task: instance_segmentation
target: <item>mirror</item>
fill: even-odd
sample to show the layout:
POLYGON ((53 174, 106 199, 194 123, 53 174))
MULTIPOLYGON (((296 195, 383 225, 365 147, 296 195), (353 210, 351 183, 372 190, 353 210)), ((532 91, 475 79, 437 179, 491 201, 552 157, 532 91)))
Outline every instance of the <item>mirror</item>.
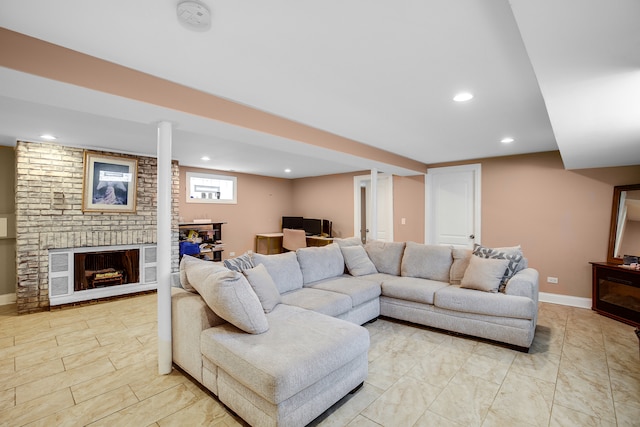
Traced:
POLYGON ((614 187, 614 192, 612 212, 608 253, 608 263, 622 264, 624 255, 631 255, 640 256, 640 184, 633 185, 619 186, 614 187))

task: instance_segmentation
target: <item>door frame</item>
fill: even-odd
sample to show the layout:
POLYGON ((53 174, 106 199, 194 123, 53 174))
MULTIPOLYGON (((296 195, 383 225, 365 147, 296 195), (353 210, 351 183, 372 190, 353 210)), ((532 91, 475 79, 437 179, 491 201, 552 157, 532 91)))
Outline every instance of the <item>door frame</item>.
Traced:
MULTIPOLYGON (((374 199, 380 209, 387 209, 387 215, 388 221, 386 226, 388 231, 387 234, 387 241, 392 242, 394 233, 393 227, 394 223, 393 214, 393 175, 381 173, 377 175, 378 180, 383 179, 389 179, 388 191, 385 197, 378 193, 374 199)), ((360 175, 358 176, 354 176, 354 236, 360 236, 361 222, 360 216, 361 214, 361 191, 362 183, 371 182, 371 175, 360 175)), ((369 205, 372 197, 369 195, 368 205, 369 205)), ((374 238, 378 236, 366 236, 369 238, 374 238)), ((375 186, 376 192, 379 186, 375 186)))
POLYGON ((474 215, 473 226, 475 238, 474 243, 481 244, 481 209, 482 205, 481 200, 481 164, 477 163, 476 164, 442 167, 428 169, 425 179, 425 232, 424 241, 428 244, 432 244, 435 237, 436 220, 435 215, 435 206, 430 201, 434 198, 433 193, 433 176, 436 174, 442 174, 466 172, 471 172, 474 179, 474 215))

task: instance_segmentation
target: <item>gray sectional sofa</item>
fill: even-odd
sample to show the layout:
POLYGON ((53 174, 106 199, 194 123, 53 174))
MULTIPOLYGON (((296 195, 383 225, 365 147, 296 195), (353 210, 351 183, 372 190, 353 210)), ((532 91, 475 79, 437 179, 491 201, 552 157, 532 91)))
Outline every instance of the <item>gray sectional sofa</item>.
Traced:
POLYGON ((352 390, 357 389, 367 377, 369 338, 367 330, 361 326, 381 315, 414 323, 510 344, 523 350, 531 346, 537 321, 538 275, 536 270, 527 267, 519 247, 490 249, 479 246, 474 250, 413 243, 373 242, 363 246, 356 237, 321 247, 311 247, 276 255, 247 254, 220 264, 184 256, 180 264, 180 287, 172 290, 173 362, 211 391, 226 405, 253 426, 299 426, 307 424, 352 390))

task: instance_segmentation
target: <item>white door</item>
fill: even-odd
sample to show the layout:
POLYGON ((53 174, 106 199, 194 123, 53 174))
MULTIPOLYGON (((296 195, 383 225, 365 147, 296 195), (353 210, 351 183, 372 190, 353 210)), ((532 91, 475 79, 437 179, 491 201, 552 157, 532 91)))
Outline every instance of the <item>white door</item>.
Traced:
POLYGON ((393 183, 391 175, 382 175, 378 175, 376 190, 377 197, 373 197, 375 203, 371 203, 372 199, 372 193, 371 176, 369 175, 354 177, 354 234, 357 236, 365 235, 367 240, 374 240, 393 241, 393 183), (377 217, 376 226, 372 227, 373 217, 377 217), (373 204, 377 205, 376 213, 372 212, 373 204), (362 209, 366 210, 362 216, 362 209))
POLYGON ((472 247, 474 243, 480 244, 481 220, 480 180, 481 168, 480 164, 429 169, 427 174, 426 199, 426 209, 427 215, 425 227, 426 235, 425 242, 432 244, 444 244, 457 246, 472 247))

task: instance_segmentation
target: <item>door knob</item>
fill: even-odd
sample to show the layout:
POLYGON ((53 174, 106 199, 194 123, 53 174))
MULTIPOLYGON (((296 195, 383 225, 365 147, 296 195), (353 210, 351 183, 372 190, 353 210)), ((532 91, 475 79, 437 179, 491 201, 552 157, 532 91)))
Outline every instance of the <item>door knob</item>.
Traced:
POLYGON ((475 239, 475 235, 473 234, 472 234, 468 237, 471 239, 475 239))

